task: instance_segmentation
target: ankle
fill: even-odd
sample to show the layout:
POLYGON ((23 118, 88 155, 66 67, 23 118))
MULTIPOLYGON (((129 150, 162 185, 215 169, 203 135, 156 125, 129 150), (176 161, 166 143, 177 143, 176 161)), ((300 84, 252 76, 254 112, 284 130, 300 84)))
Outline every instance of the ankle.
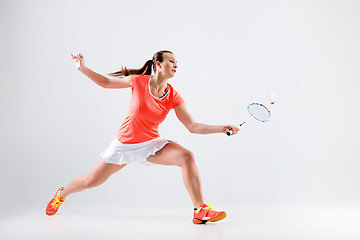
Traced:
POLYGON ((64 190, 65 189, 63 189, 59 191, 59 196, 63 201, 66 197, 67 196, 64 197, 62 193, 64 190))
POLYGON ((199 204, 195 204, 194 207, 196 209, 200 209, 203 205, 203 203, 199 204))

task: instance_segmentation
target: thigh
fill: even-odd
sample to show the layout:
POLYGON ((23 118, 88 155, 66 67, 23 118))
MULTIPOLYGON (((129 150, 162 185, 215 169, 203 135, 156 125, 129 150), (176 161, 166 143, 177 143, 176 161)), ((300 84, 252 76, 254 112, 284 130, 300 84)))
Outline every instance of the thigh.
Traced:
POLYGON ((120 165, 114 164, 106 163, 104 159, 102 158, 99 159, 99 160, 93 168, 88 174, 87 176, 92 179, 95 180, 95 179, 98 181, 104 181, 112 175, 127 165, 125 164, 120 165))
POLYGON ((180 145, 174 142, 169 142, 171 143, 166 144, 161 150, 157 151, 155 155, 152 155, 147 158, 147 161, 153 163, 164 165, 173 165, 182 166, 183 164, 184 158, 185 160, 187 156, 189 156, 193 154, 188 150, 180 145))

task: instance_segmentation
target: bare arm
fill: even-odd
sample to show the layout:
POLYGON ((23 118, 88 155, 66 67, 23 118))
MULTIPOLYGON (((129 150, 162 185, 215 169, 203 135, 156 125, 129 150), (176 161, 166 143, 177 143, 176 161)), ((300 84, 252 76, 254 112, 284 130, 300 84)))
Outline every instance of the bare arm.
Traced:
POLYGON ((195 122, 195 121, 189 112, 187 111, 185 103, 183 103, 175 107, 176 116, 178 117, 178 118, 188 130, 192 133, 202 134, 221 133, 226 133, 230 130, 232 130, 232 135, 237 133, 240 129, 235 126, 231 125, 211 125, 199 123, 195 122))
POLYGON ((71 54, 73 60, 74 59, 75 59, 76 65, 78 70, 81 72, 98 85, 104 88, 127 88, 132 86, 130 76, 125 77, 121 78, 114 78, 110 79, 93 71, 85 66, 84 56, 80 53, 79 54, 75 56, 71 54))
POLYGON ((112 78, 110 79, 104 76, 97 73, 86 67, 84 69, 80 69, 80 71, 98 85, 104 88, 127 88, 132 86, 130 76, 125 77, 121 78, 112 78))

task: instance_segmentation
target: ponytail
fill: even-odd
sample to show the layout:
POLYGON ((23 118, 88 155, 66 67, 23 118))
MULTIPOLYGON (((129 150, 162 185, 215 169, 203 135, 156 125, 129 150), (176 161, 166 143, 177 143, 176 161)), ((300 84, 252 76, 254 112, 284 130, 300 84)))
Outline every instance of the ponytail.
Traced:
POLYGON ((107 74, 110 76, 116 77, 120 77, 132 75, 151 75, 153 62, 152 60, 148 60, 141 69, 129 69, 125 67, 122 66, 122 69, 119 71, 113 73, 107 74))
POLYGON ((138 69, 129 69, 125 67, 121 66, 122 70, 112 73, 107 74, 110 76, 117 77, 122 77, 132 75, 150 75, 152 74, 152 70, 156 71, 156 61, 163 62, 163 53, 171 53, 172 55, 172 52, 167 50, 163 50, 155 53, 152 59, 147 61, 142 68, 138 69))

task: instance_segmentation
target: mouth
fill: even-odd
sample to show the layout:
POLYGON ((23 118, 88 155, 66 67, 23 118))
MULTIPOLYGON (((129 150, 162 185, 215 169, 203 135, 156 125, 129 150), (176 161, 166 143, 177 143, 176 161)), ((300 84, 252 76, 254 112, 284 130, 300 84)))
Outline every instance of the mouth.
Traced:
POLYGON ((173 73, 177 73, 176 72, 175 68, 174 70, 172 70, 173 73))

